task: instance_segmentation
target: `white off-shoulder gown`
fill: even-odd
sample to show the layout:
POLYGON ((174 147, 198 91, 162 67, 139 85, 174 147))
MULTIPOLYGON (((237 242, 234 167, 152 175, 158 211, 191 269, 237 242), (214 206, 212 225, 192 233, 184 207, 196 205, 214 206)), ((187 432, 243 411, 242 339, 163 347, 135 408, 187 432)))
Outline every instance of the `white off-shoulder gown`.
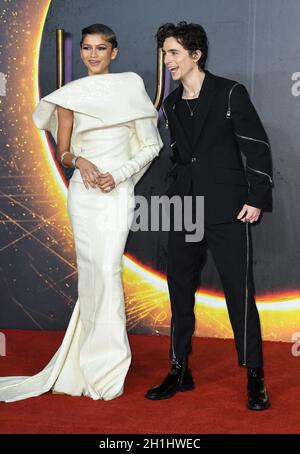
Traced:
POLYGON ((127 336, 123 289, 121 279, 121 261, 134 211, 134 186, 153 160, 158 154, 162 144, 156 125, 157 114, 146 92, 141 78, 134 73, 92 75, 76 80, 55 91, 41 100, 33 114, 34 123, 40 128, 50 131, 56 140, 57 130, 57 105, 73 110, 74 118, 71 148, 74 154, 83 156, 95 164, 103 172, 110 172, 115 179, 116 188, 105 194, 98 188, 85 188, 79 170, 75 170, 68 187, 67 206, 73 232, 78 271, 78 298, 61 346, 43 370, 31 377, 0 377, 0 402, 11 402, 39 395, 51 390, 75 396, 83 395, 95 399, 111 400, 123 394, 125 378, 132 358, 127 336))

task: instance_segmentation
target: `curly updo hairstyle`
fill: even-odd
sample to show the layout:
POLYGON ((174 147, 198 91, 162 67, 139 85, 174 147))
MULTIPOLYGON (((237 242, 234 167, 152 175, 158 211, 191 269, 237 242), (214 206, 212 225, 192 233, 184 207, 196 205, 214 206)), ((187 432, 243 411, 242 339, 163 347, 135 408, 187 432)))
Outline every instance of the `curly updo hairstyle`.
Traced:
POLYGON ((155 36, 157 40, 158 47, 163 47, 163 44, 166 38, 173 37, 191 54, 197 50, 200 50, 202 54, 200 59, 197 62, 200 69, 204 70, 206 62, 208 55, 208 42, 207 35, 203 27, 199 24, 192 23, 188 23, 185 21, 181 21, 176 25, 173 23, 166 23, 160 26, 155 36))

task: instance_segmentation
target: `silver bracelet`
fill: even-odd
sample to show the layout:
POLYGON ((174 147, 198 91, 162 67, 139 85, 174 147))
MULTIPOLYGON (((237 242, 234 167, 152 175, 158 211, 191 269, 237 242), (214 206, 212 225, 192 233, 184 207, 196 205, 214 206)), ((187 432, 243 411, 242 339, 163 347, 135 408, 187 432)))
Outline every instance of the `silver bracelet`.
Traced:
POLYGON ((63 163, 64 156, 69 153, 72 153, 68 151, 66 151, 62 153, 61 158, 61 163, 63 163))

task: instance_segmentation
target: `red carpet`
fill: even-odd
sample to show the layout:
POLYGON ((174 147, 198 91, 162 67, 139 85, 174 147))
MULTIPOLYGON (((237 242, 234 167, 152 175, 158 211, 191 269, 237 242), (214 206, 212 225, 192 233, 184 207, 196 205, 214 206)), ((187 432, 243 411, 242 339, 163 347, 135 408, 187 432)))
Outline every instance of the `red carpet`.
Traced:
MULTIPOLYGON (((263 412, 252 412, 246 409, 245 402, 246 371, 236 365, 235 349, 232 341, 194 338, 194 352, 190 358, 197 389, 191 392, 177 394, 174 398, 159 402, 148 401, 143 396, 146 389, 159 383, 170 366, 167 358, 169 338, 137 335, 130 335, 133 356, 133 362, 126 382, 125 395, 110 402, 94 401, 84 397, 75 397, 47 394, 14 403, 0 403, 0 433, 137 433, 179 434, 184 433, 253 433, 300 433, 300 417, 299 408, 300 396, 299 375, 300 357, 293 357, 291 353, 291 344, 264 342, 265 364, 265 374, 272 406, 270 410, 263 412)), ((61 342, 62 333, 52 332, 7 330, 7 357, 0 357, 0 376, 11 375, 30 375, 38 371, 46 364, 61 342)))

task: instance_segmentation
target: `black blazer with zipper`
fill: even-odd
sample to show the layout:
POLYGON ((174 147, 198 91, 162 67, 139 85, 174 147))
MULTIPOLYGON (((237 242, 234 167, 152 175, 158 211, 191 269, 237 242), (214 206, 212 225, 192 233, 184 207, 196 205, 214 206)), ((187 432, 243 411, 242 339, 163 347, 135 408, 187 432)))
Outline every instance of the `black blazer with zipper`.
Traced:
POLYGON ((272 211, 272 168, 270 146, 265 130, 244 86, 238 82, 213 75, 209 71, 205 71, 205 76, 199 97, 199 104, 195 110, 195 132, 193 140, 187 136, 176 113, 176 104, 182 95, 183 87, 181 83, 163 102, 163 111, 170 133, 173 167, 169 173, 170 183, 166 193, 170 197, 177 195, 183 196, 188 194, 192 183, 194 195, 204 196, 205 223, 213 223, 234 222, 244 203, 259 208, 265 211, 272 211), (246 157, 246 163, 244 167, 241 153, 246 157))

